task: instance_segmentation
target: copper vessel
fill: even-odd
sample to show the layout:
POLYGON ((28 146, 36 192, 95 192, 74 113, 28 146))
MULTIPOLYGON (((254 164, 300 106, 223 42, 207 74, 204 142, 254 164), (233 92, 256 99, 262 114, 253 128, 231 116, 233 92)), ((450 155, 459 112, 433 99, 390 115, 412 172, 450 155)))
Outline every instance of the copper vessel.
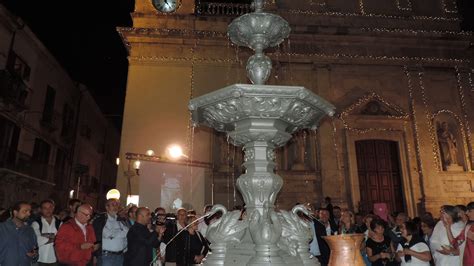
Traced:
POLYGON ((345 234, 343 235, 326 236, 322 238, 324 238, 330 247, 331 251, 330 259, 328 266, 339 266, 343 265, 360 266, 365 266, 365 264, 361 254, 361 244, 364 238, 364 234, 345 234))

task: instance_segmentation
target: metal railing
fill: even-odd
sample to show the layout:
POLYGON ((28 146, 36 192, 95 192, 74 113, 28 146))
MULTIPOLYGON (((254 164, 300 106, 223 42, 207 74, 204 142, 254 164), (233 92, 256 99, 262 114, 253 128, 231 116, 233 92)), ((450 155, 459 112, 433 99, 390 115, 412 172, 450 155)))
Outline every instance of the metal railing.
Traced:
POLYGON ((251 12, 251 5, 243 3, 225 3, 213 2, 197 1, 195 11, 197 15, 208 16, 239 16, 251 12))
POLYGON ((0 97, 5 101, 13 104, 22 109, 27 109, 27 104, 26 102, 29 90, 29 87, 25 83, 22 78, 15 74, 7 70, 0 70, 0 97))
POLYGON ((10 147, 0 147, 0 168, 5 168, 10 170, 16 172, 39 179, 50 182, 54 182, 54 166, 50 165, 46 163, 38 162, 32 159, 30 155, 17 151, 13 151, 10 147))

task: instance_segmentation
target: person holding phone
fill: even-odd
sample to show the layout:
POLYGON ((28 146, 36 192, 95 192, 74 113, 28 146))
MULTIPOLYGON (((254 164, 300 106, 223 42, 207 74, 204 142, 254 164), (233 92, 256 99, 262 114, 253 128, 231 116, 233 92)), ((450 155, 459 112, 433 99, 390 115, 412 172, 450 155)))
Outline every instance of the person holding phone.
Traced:
POLYGON ((12 209, 12 218, 10 218, 6 221, 0 224, 0 265, 10 266, 29 266, 37 260, 38 254, 37 249, 36 236, 33 230, 27 223, 31 210, 31 205, 22 201, 15 204, 12 209))
POLYGON ((397 260, 401 262, 401 266, 430 266, 431 255, 430 250, 428 246, 423 239, 419 234, 418 226, 414 223, 409 221, 401 225, 400 228, 403 239, 398 245, 397 250, 397 260))
POLYGON ((69 220, 60 227, 55 240, 56 254, 59 262, 64 264, 78 266, 86 266, 91 260, 93 251, 97 250, 99 247, 96 241, 95 233, 92 225, 88 224, 88 223, 92 216, 93 212, 93 208, 88 204, 83 204, 78 208, 74 218, 69 220))
POLYGON ((372 266, 392 266, 397 264, 393 260, 392 254, 394 253, 391 246, 391 242, 390 238, 384 235, 386 224, 382 219, 376 217, 370 224, 370 228, 374 233, 367 239, 366 244, 366 252, 369 260, 372 264, 372 266))
POLYGON ((433 231, 430 241, 430 248, 432 252, 433 258, 435 265, 451 265, 455 266, 460 265, 461 262, 459 254, 459 248, 452 246, 449 240, 448 236, 447 227, 449 227, 450 231, 455 237, 459 235, 464 230, 465 224, 461 220, 457 211, 455 207, 450 205, 446 205, 441 208, 440 213, 440 221, 436 225, 433 231))

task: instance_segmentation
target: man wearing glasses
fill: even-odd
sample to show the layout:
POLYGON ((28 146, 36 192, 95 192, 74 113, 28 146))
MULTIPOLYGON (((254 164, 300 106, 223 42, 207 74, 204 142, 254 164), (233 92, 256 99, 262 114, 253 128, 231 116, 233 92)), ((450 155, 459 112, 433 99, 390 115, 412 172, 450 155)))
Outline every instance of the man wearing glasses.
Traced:
POLYGON ((86 266, 91 260, 93 251, 98 249, 98 245, 96 243, 95 245, 96 239, 93 227, 88 223, 93 213, 93 208, 88 204, 83 204, 78 208, 74 218, 69 220, 60 227, 55 240, 56 254, 60 263, 78 266, 86 266))

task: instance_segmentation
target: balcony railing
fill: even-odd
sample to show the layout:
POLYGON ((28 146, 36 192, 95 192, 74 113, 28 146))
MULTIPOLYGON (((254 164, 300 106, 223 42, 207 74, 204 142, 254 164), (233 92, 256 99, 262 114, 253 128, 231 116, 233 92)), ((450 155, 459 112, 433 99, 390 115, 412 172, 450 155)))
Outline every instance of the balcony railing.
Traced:
POLYGON ((28 86, 25 83, 19 76, 6 70, 0 70, 0 96, 5 102, 13 105, 17 108, 23 110, 27 109, 27 104, 26 102, 29 90, 28 86))
POLYGON ((45 163, 37 162, 32 159, 30 155, 17 151, 12 151, 10 147, 0 147, 0 168, 5 168, 10 170, 16 172, 39 179, 44 181, 53 182, 54 174, 54 167, 45 163))
POLYGON ((196 5, 196 14, 206 16, 239 16, 251 12, 251 8, 250 4, 240 3, 226 3, 212 2, 198 1, 196 5))

